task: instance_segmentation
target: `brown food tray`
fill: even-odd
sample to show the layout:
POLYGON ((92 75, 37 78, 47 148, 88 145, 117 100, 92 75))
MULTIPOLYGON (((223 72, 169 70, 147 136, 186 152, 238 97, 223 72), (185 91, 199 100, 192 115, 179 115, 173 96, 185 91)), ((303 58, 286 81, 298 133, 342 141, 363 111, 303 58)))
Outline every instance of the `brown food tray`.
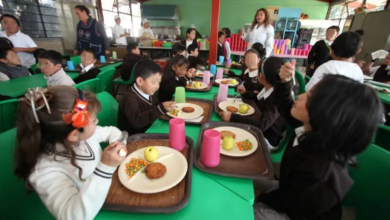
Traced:
MULTIPOLYGON (((196 98, 186 98, 186 102, 198 105, 203 108, 204 112, 202 121, 198 122, 184 122, 187 124, 203 124, 209 121, 211 118, 213 110, 213 101, 209 100, 202 99, 196 98)), ((169 116, 165 114, 166 115, 161 116, 160 119, 169 121, 169 120, 173 118, 169 116)))
POLYGON ((259 129, 254 126, 236 123, 222 122, 209 122, 202 125, 195 151, 194 161, 194 165, 200 170, 210 173, 224 176, 228 176, 241 178, 254 179, 267 179, 273 176, 273 167, 269 151, 268 150, 262 133, 259 129), (223 126, 227 126, 240 128, 245 130, 251 133, 255 136, 259 143, 259 145, 255 153, 252 154, 245 157, 232 157, 220 154, 220 163, 217 167, 213 168, 208 168, 204 166, 200 163, 200 159, 202 144, 203 134, 205 130, 210 129, 223 126))
MULTIPOLYGON (((246 99, 242 97, 237 96, 237 98, 241 98, 243 102, 249 105, 254 108, 255 112, 253 115, 249 115, 252 116, 253 116, 261 114, 259 109, 258 108, 256 104, 253 100, 247 99, 246 99)), ((214 109, 217 114, 218 114, 223 111, 219 108, 217 101, 217 95, 214 95, 214 109)), ((233 95, 229 95, 228 98, 232 98, 234 97, 233 95)))
MULTIPOLYGON (((186 148, 181 153, 186 157, 188 165, 187 173, 181 182, 172 188, 159 193, 149 194, 144 194, 133 192, 122 185, 118 177, 118 169, 114 172, 112 179, 112 183, 105 202, 103 206, 103 209, 122 212, 145 213, 173 213, 179 211, 187 205, 191 196, 192 171, 193 155, 193 147, 194 143, 192 139, 186 136, 186 148)), ((127 147, 129 154, 144 147, 151 146, 169 146, 169 134, 136 134, 129 137, 127 141, 127 147)))
MULTIPOLYGON (((214 81, 210 81, 210 82, 207 88, 203 89, 195 89, 187 87, 185 87, 186 92, 187 91, 200 92, 206 92, 210 91, 213 85, 214 81)), ((201 80, 195 80, 192 82, 204 82, 201 80)))
MULTIPOLYGON (((237 77, 226 77, 226 78, 233 79, 233 78, 237 80, 238 84, 234 86, 229 85, 229 87, 233 87, 234 88, 240 85, 242 82, 241 78, 237 77)), ((214 79, 213 85, 216 86, 220 87, 218 86, 221 84, 216 83, 214 79)), ((225 77, 223 78, 225 79, 225 77)))

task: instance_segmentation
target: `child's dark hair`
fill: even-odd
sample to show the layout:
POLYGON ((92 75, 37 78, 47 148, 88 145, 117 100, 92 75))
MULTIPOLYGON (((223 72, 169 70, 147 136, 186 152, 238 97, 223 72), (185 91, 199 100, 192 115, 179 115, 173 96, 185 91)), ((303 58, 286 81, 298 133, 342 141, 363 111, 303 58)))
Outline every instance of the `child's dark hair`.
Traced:
POLYGON ((11 48, 0 48, 0 59, 7 59, 8 51, 13 51, 13 49, 11 48))
MULTIPOLYGON (((23 178, 29 191, 32 190, 31 186, 28 182, 29 177, 41 155, 54 155, 54 160, 59 155, 70 158, 70 163, 79 170, 79 177, 82 181, 82 176, 83 170, 76 164, 76 154, 71 143, 67 142, 67 137, 72 130, 76 129, 72 125, 66 124, 63 118, 63 113, 70 113, 73 109, 77 99, 79 98, 79 90, 69 86, 56 86, 48 88, 44 93, 47 98, 51 113, 49 113, 46 107, 36 111, 39 120, 38 124, 36 120, 31 106, 28 100, 21 101, 18 111, 17 132, 17 146, 15 152, 15 167, 14 172, 17 177, 23 178)), ((90 113, 95 114, 99 112, 101 108, 101 104, 93 93, 84 92, 83 96, 88 101, 88 105, 87 109, 90 113)), ((44 104, 43 97, 35 100, 39 107, 44 104)), ((79 129, 80 133, 83 131, 79 129)))
POLYGON ((336 30, 337 33, 341 32, 340 31, 340 27, 338 26, 330 26, 330 27, 326 29, 328 30, 332 29, 336 30))
POLYGON ((45 48, 39 48, 35 50, 34 49, 33 55, 37 62, 38 62, 38 58, 40 53, 47 50, 43 49, 45 48))
POLYGON ((183 44, 179 42, 174 44, 173 45, 171 51, 173 55, 176 55, 184 51, 186 51, 186 46, 183 44))
POLYGON ((277 82, 281 81, 280 80, 279 73, 280 69, 284 64, 285 63, 283 59, 282 58, 274 57, 270 57, 264 61, 264 65, 262 65, 261 72, 264 76, 267 82, 268 83, 273 86, 275 86, 277 82))
POLYGON ((186 36, 192 32, 193 31, 195 31, 196 33, 196 29, 194 28, 188 28, 186 32, 186 36))
POLYGON ((259 55, 262 60, 265 58, 266 54, 266 48, 261 43, 257 42, 258 43, 254 43, 251 48, 256 50, 257 51, 259 55))
POLYGON ((225 33, 224 33, 221 31, 220 30, 218 34, 218 38, 219 38, 224 35, 226 36, 225 33))
POLYGON ((336 56, 343 58, 349 58, 354 57, 362 46, 363 43, 362 36, 357 33, 353 32, 344 32, 337 37, 331 45, 332 51, 336 56))
POLYGON ((127 47, 127 51, 130 55, 132 52, 132 50, 137 49, 135 48, 139 47, 138 43, 134 42, 129 42, 131 43, 128 43, 127 47))
POLYGON ((85 52, 93 54, 94 59, 96 59, 96 53, 93 49, 89 48, 84 48, 86 49, 83 49, 81 53, 85 52))
POLYGON ((140 77, 144 80, 145 80, 151 76, 151 75, 158 74, 162 75, 162 70, 160 66, 152 60, 148 59, 147 59, 137 62, 134 68, 134 79, 136 79, 139 77, 140 77))
POLYGON ((172 60, 172 67, 173 65, 181 67, 184 66, 189 66, 189 62, 187 58, 182 55, 179 55, 175 56, 172 60))
POLYGON ((357 33, 363 37, 364 33, 364 30, 360 29, 358 30, 356 30, 355 33, 357 33))
POLYGON ((84 5, 77 5, 77 7, 76 5, 74 9, 77 9, 81 11, 84 11, 88 14, 86 15, 90 15, 90 10, 84 5))
POLYGON ((20 23, 19 19, 14 16, 15 15, 7 14, 3 14, 0 18, 0 24, 4 18, 7 17, 12 19, 15 20, 15 21, 20 28, 20 23))
POLYGON ((190 53, 194 51, 198 48, 197 45, 193 44, 192 44, 188 46, 187 50, 188 54, 192 54, 190 53))
POLYGON ((227 27, 220 29, 224 32, 225 32, 226 37, 229 38, 231 37, 231 30, 227 27))
POLYGON ((329 74, 322 79, 311 92, 308 98, 307 106, 310 122, 311 130, 304 133, 299 139, 299 145, 307 148, 307 150, 317 152, 322 155, 327 155, 331 160, 335 161, 344 166, 348 163, 349 158, 360 153, 366 149, 372 139, 383 116, 383 106, 375 90, 359 82, 344 76, 329 74))
POLYGON ((56 51, 52 50, 45 50, 47 51, 43 51, 39 54, 38 58, 44 59, 48 59, 49 61, 55 65, 60 64, 62 65, 63 59, 62 54, 56 51))

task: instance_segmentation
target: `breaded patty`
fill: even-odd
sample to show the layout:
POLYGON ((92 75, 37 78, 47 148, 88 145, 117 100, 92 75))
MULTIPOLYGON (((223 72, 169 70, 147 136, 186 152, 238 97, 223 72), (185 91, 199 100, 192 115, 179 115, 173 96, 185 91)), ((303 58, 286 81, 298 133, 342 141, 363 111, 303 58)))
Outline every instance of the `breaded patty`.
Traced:
POLYGON ((156 179, 160 178, 164 176, 167 170, 165 165, 164 165, 160 163, 152 163, 146 166, 145 171, 146 176, 150 179, 156 179))
POLYGON ((190 113, 194 112, 196 110, 192 107, 183 107, 182 110, 183 112, 190 113))
POLYGON ((229 84, 231 82, 228 80, 225 80, 221 81, 221 84, 229 84))
POLYGON ((205 74, 202 73, 198 74, 198 76, 203 77, 204 75, 205 74))
POLYGON ((227 111, 228 111, 232 113, 237 113, 238 111, 238 109, 236 107, 232 106, 228 106, 226 107, 227 111))
POLYGON ((233 137, 234 140, 236 137, 235 133, 234 133, 230 131, 221 131, 220 134, 221 134, 221 138, 222 140, 226 137, 231 136, 229 137, 233 137))

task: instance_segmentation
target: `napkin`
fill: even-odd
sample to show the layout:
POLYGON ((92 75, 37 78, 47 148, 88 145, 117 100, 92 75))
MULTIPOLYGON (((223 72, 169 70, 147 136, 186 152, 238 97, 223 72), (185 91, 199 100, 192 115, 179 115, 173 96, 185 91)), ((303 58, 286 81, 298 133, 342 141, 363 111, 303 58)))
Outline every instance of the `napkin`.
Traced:
POLYGON ((200 116, 200 117, 192 119, 185 119, 186 122, 201 122, 204 117, 205 116, 200 116))
POLYGON ((376 51, 372 53, 371 52, 372 58, 373 60, 378 59, 385 59, 387 54, 388 54, 388 51, 384 50, 380 50, 376 51))

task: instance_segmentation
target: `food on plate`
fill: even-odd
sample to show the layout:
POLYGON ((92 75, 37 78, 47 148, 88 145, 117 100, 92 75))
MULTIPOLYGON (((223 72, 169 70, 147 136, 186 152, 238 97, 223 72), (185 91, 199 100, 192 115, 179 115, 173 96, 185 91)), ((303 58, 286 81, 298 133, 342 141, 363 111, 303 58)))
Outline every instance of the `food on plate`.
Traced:
POLYGON ((122 157, 127 155, 127 149, 123 148, 121 148, 119 152, 119 155, 122 157))
POLYGON ((146 176, 150 179, 156 179, 160 178, 164 176, 167 170, 165 165, 164 165, 160 163, 151 163, 145 168, 145 172, 146 176))
POLYGON ((125 166, 126 167, 125 169, 126 173, 130 178, 134 176, 137 172, 143 169, 147 164, 147 162, 141 159, 131 158, 129 163, 126 163, 125 166))
POLYGON ((232 61, 232 64, 236 64, 236 62, 234 61, 232 61))
POLYGON ((228 106, 226 107, 227 111, 228 111, 232 113, 237 113, 238 111, 238 109, 236 107, 232 106, 228 106))
POLYGON ((144 156, 145 160, 149 161, 147 162, 152 162, 158 159, 159 157, 159 153, 157 149, 158 148, 156 148, 152 146, 148 146, 150 147, 146 147, 144 151, 144 156))
POLYGON ((195 111, 196 110, 192 107, 184 107, 183 106, 182 111, 186 113, 191 113, 195 111))
POLYGON ((246 114, 248 112, 249 108, 249 106, 245 104, 241 104, 239 107, 239 112, 243 114, 246 114))
POLYGON ((237 80, 235 79, 231 79, 230 83, 232 84, 236 84, 237 82, 237 80))
POLYGON ((203 73, 199 73, 198 75, 199 77, 203 77, 205 75, 203 73))
POLYGON ((247 139, 246 140, 238 142, 237 143, 237 147, 240 149, 238 150, 244 151, 248 151, 252 149, 253 147, 252 143, 247 139))
POLYGON ((175 109, 169 112, 171 115, 172 115, 177 117, 180 111, 180 110, 175 109))
POLYGON ((194 82, 194 88, 200 88, 201 87, 201 83, 199 82, 194 82))
POLYGON ((224 137, 222 142, 222 146, 225 150, 229 150, 233 149, 233 148, 235 144, 234 138, 230 136, 225 136, 227 137, 224 137))
POLYGON ((234 133, 230 131, 221 131, 220 134, 221 134, 221 138, 222 140, 226 137, 232 137, 234 140, 236 137, 235 133, 234 133))
POLYGON ((230 82, 230 80, 225 80, 221 81, 221 84, 229 84, 230 82))

